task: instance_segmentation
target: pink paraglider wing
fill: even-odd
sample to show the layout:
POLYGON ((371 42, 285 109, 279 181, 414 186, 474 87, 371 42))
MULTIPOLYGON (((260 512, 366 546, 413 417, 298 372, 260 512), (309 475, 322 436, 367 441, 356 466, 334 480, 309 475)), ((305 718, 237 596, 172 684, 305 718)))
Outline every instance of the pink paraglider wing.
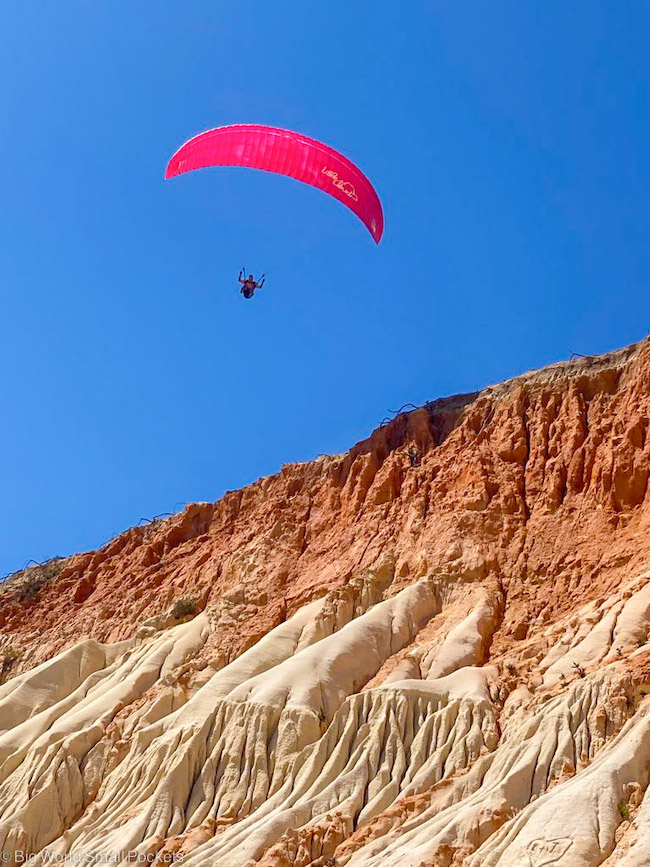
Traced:
POLYGON ((250 124, 240 124, 216 128, 200 134, 186 142, 172 157, 167 167, 165 178, 169 179, 194 169, 220 165, 256 168, 288 176, 318 188, 336 198, 353 211, 367 227, 375 241, 379 244, 383 231, 383 212, 378 196, 368 179, 353 163, 333 149, 313 139, 284 129, 250 124))

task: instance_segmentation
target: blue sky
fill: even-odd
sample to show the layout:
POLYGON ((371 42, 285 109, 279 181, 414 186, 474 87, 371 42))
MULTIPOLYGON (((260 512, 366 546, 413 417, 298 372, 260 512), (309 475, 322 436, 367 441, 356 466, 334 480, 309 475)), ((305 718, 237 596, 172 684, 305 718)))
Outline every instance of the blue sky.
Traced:
POLYGON ((24 563, 95 547, 142 518, 173 510, 188 500, 212 500, 290 462, 342 451, 372 431, 390 409, 481 386, 576 353, 595 354, 642 338, 649 329, 650 135, 647 112, 650 71, 650 4, 643 2, 381 2, 217 2, 177 0, 4 0, 0 14, 0 342, 2 426, 0 430, 0 575, 24 563), (208 170, 163 182, 166 160, 185 139, 206 128, 236 122, 267 123, 303 131, 343 151, 370 176, 384 204, 387 231, 379 248, 351 213, 320 191, 254 170, 208 170), (238 295, 236 277, 241 265, 267 273, 267 285, 251 304, 238 295))

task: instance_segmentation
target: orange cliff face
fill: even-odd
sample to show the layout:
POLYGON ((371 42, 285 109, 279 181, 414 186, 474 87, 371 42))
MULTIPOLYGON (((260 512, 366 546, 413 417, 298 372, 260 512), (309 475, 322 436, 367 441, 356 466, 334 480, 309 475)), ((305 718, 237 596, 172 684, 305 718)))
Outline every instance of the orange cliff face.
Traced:
POLYGON ((0 585, 0 852, 5 863, 26 863, 26 855, 85 860, 91 852, 119 864, 125 851, 165 859, 182 855, 186 867, 521 867, 531 865, 643 867, 650 863, 650 500, 650 340, 607 355, 561 363, 472 394, 443 399, 398 416, 345 454, 293 465, 213 504, 194 504, 170 518, 128 530, 97 551, 29 568, 0 585))
POLYGON ((214 503, 193 504, 174 517, 126 531, 95 552, 69 557, 58 575, 29 600, 17 601, 20 575, 1 589, 0 630, 35 663, 85 637, 111 642, 131 636, 139 625, 170 610, 175 600, 188 596, 219 618, 219 635, 214 642, 228 659, 239 654, 306 601, 338 587, 367 570, 382 576, 393 592, 426 575, 450 575, 467 583, 492 579, 500 584, 507 601, 498 640, 522 639, 532 624, 547 621, 587 600, 602 596, 642 565, 648 554, 644 531, 650 515, 646 502, 650 443, 647 436, 650 413, 650 342, 601 357, 558 364, 474 394, 440 400, 399 416, 345 454, 292 465, 214 503))

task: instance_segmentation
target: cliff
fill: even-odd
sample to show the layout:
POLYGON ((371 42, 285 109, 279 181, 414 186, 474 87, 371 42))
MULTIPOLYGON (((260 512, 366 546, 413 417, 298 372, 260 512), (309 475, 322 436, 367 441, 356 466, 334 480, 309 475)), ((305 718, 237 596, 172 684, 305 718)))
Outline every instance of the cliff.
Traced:
POLYGON ((183 854, 185 863, 224 865, 469 865, 642 865, 650 863, 648 772, 650 765, 650 644, 649 500, 650 341, 615 352, 553 365, 472 394, 443 399, 400 414, 346 454, 293 465, 215 503, 193 504, 177 515, 126 531, 97 551, 29 568, 0 585, 0 847, 9 852, 183 854))

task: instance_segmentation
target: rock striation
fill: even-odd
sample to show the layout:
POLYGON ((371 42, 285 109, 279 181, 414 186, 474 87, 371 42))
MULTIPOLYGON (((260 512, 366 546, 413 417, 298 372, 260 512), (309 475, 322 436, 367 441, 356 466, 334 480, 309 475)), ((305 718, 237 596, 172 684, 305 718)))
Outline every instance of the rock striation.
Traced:
POLYGON ((114 864, 143 859, 220 867, 461 867, 573 867, 650 865, 650 495, 650 341, 605 355, 562 362, 469 395, 446 398, 400 414, 345 454, 290 466, 214 503, 191 504, 182 513, 129 530, 94 552, 34 565, 0 584, 0 846, 7 863, 112 857, 114 864))

